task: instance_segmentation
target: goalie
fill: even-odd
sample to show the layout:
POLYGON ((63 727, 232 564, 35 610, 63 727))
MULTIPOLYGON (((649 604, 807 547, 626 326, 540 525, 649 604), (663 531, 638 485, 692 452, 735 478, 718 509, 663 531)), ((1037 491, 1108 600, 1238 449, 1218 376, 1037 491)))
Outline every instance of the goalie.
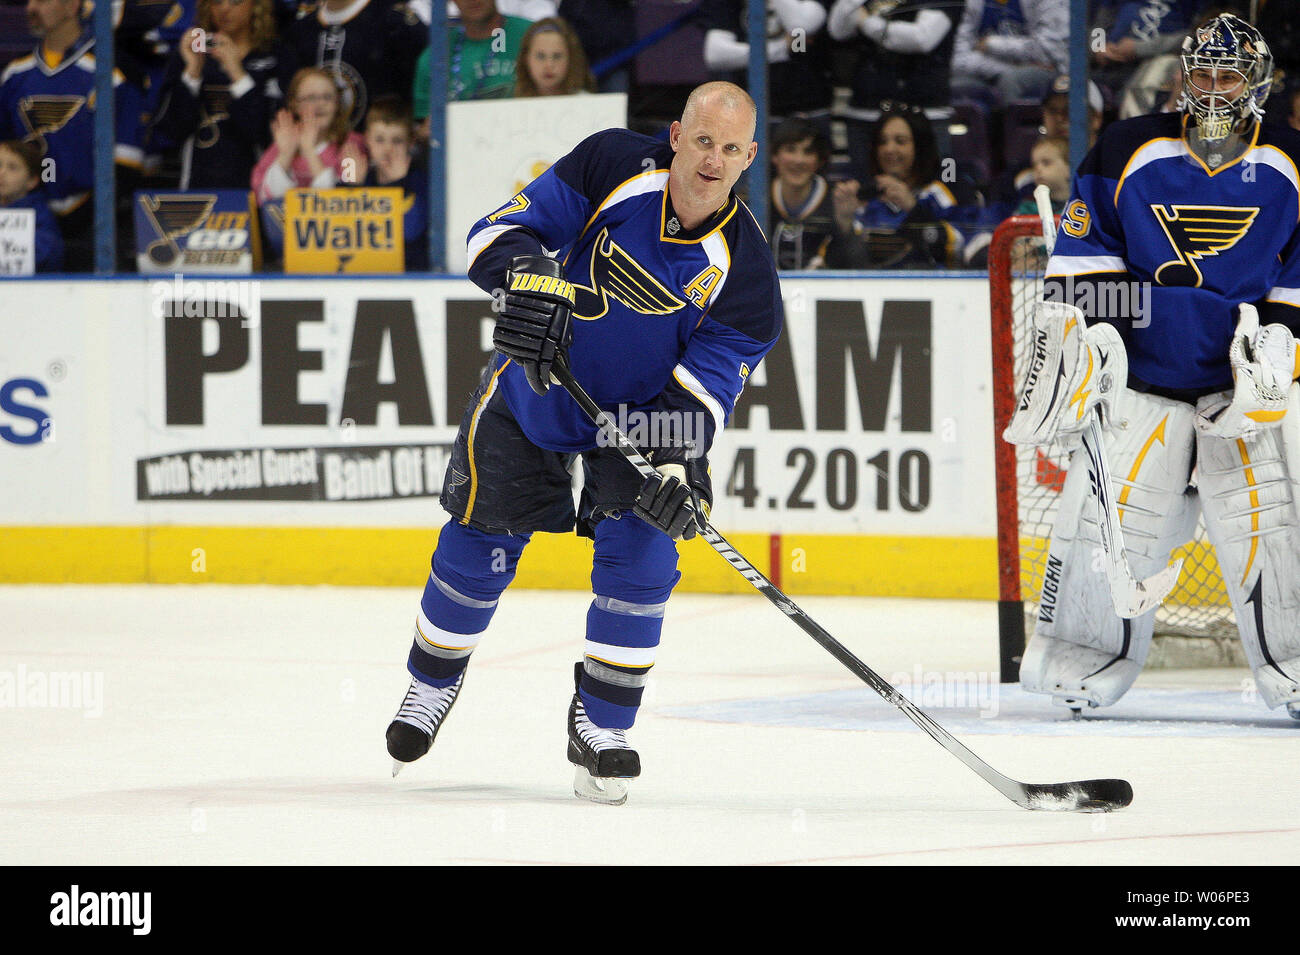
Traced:
MULTIPOLYGON (((1300 478, 1300 420, 1295 333, 1300 327, 1300 137, 1293 130, 1260 125, 1272 80, 1272 58, 1261 33, 1237 17, 1225 14, 1210 21, 1183 42, 1181 112, 1128 119, 1110 126, 1079 168, 1038 306, 1030 365, 1006 440, 1041 445, 1077 436, 1095 413, 1100 415, 1129 564, 1139 580, 1167 566, 1173 549, 1191 540, 1199 510, 1221 568, 1246 654, 1262 701, 1300 720, 1300 533, 1295 485, 1300 478)), ((1075 708, 1113 704, 1133 685, 1150 647, 1155 611, 1124 620, 1112 608, 1107 579, 1096 558, 1101 548, 1086 455, 1075 453, 1062 491, 1037 623, 1021 664, 1021 686, 1075 708)))

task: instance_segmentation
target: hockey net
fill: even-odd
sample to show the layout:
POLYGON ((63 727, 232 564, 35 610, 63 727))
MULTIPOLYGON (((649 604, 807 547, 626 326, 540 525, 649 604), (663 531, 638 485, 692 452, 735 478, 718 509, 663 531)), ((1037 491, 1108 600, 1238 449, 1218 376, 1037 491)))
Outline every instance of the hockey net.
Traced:
MULTIPOLYGON (((994 234, 989 257, 992 316, 995 462, 998 503, 999 603, 1002 681, 1018 680, 1018 665, 1037 610, 1060 490, 1064 481, 1069 454, 1059 446, 1036 448, 1011 446, 1000 437, 1013 411, 1035 304, 1041 292, 1046 255, 1038 216, 1017 216, 1005 221, 994 234)), ((1226 591, 1203 525, 1199 522, 1195 538, 1174 554, 1185 559, 1178 585, 1156 612, 1155 636, 1148 659, 1149 666, 1224 666, 1244 664, 1226 591)))

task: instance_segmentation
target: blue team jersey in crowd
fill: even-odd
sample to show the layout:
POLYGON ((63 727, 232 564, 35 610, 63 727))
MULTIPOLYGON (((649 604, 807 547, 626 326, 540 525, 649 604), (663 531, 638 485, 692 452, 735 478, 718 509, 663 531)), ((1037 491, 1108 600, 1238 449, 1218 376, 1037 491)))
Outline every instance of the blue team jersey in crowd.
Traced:
MULTIPOLYGON (((0 77, 0 139, 20 139, 37 145, 44 160, 53 160, 53 165, 43 166, 42 179, 51 208, 61 215, 84 200, 94 185, 94 153, 95 67, 93 33, 86 31, 56 64, 49 65, 39 45, 33 54, 13 60, 0 77)), ((144 157, 140 146, 142 95, 117 69, 113 72, 115 128, 114 161, 139 168, 144 157)))
MULTIPOLYGON (((472 227, 468 240, 469 277, 486 292, 504 288, 511 258, 521 254, 556 253, 577 292, 570 360, 575 377, 602 408, 697 413, 705 429, 704 451, 729 417, 749 374, 772 346, 781 331, 783 312, 776 269, 763 233, 744 204, 731 193, 723 207, 696 230, 683 230, 674 214, 667 187, 673 152, 669 144, 625 130, 608 130, 589 137, 516 196, 472 227)), ((576 452, 596 446, 596 430, 576 403, 557 386, 541 398, 531 390, 521 369, 511 362, 498 378, 509 406, 530 441, 549 450, 576 452)))
POLYGON ((1280 126, 1256 126, 1243 157, 1211 171, 1187 146, 1180 113, 1133 118, 1110 125, 1081 165, 1063 216, 1056 249, 1048 264, 1045 296, 1076 303, 1090 319, 1113 323, 1125 339, 1131 376, 1157 388, 1205 393, 1232 387, 1228 350, 1241 302, 1257 304, 1262 323, 1281 322, 1300 334, 1300 133, 1280 126))

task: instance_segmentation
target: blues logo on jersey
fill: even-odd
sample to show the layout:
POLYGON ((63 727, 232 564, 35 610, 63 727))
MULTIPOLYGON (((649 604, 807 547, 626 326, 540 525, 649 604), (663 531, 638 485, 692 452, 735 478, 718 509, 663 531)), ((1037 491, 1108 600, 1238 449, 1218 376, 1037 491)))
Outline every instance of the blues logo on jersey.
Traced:
MULTIPOLYGON (((672 210, 667 181, 673 152, 666 143, 624 130, 608 130, 588 138, 518 194, 475 224, 469 235, 470 278, 488 293, 502 286, 512 257, 544 250, 557 255, 577 293, 570 360, 575 375, 598 403, 607 408, 654 408, 702 413, 707 423, 705 447, 725 423, 750 371, 777 340, 783 316, 775 267, 761 230, 735 194, 698 229, 685 230, 672 210)), ((595 428, 561 388, 536 397, 517 368, 510 366, 501 375, 502 387, 513 414, 534 444, 555 450, 579 451, 595 445, 595 428)))

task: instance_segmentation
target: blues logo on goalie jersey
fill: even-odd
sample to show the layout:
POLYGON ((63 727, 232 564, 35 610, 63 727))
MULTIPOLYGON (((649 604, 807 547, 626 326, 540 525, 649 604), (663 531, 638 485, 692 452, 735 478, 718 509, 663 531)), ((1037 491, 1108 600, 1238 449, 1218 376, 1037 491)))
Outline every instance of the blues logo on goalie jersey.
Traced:
POLYGON ((1186 144, 1180 113, 1138 117, 1111 125, 1080 167, 1048 270, 1044 296, 1077 303, 1092 321, 1111 321, 1125 338, 1132 379, 1162 388, 1204 393, 1232 386, 1226 354, 1241 302, 1258 304, 1263 322, 1277 321, 1300 333, 1300 136, 1290 129, 1256 125, 1243 156, 1211 170, 1186 144), (1142 305, 1131 314, 1101 314, 1084 302, 1115 301, 1117 296, 1100 293, 1099 286, 1121 284, 1140 291, 1118 299, 1142 305))

